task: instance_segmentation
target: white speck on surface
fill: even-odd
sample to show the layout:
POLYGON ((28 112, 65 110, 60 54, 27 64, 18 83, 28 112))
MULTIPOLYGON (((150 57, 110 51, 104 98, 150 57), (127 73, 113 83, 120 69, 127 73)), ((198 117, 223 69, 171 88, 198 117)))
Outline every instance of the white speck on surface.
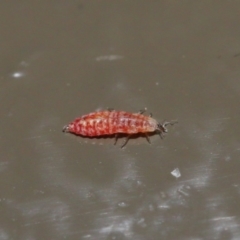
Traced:
POLYGON ((177 178, 181 177, 181 174, 179 169, 177 168, 175 169, 170 173, 175 177, 177 178))
POLYGON ((185 196, 189 196, 188 190, 189 192, 190 188, 189 186, 181 186, 180 188, 179 186, 178 192, 185 196))
POLYGON ((137 220, 137 224, 141 226, 142 227, 146 227, 147 226, 145 222, 145 219, 144 218, 140 218, 138 222, 137 220))
POLYGON ((158 206, 158 209, 170 209, 170 206, 166 204, 162 204, 158 206))
POLYGON ((142 185, 142 181, 138 180, 137 183, 137 185, 141 186, 142 185))
POLYGON ((116 222, 108 226, 101 228, 99 232, 102 233, 108 233, 116 231, 120 232, 124 232, 126 234, 127 231, 128 233, 131 228, 133 223, 133 221, 131 220, 124 220, 121 222, 116 222))
POLYGON ((12 74, 12 77, 17 78, 23 77, 24 75, 24 73, 22 72, 16 72, 12 74))
POLYGON ((127 207, 128 205, 128 204, 124 202, 122 202, 118 203, 118 206, 121 207, 127 207))
POLYGON ((227 162, 231 160, 231 157, 230 156, 226 156, 225 158, 225 162, 226 160, 227 162))
POLYGON ((89 234, 84 236, 82 237, 84 238, 90 238, 92 236, 89 234))
POLYGON ((123 58, 123 56, 117 55, 106 55, 104 56, 100 56, 95 58, 96 61, 107 61, 105 60, 110 61, 119 60, 123 58))

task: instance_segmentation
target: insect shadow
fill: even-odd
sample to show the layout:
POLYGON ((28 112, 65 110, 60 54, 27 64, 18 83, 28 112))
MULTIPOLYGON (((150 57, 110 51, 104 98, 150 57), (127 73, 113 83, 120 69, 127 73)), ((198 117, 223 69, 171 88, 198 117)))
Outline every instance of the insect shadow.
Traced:
MULTIPOLYGON (((119 140, 123 142, 121 146, 122 149, 129 141, 130 140, 132 140, 140 138, 145 138, 150 145, 151 143, 151 141, 149 137, 151 137, 157 135, 157 133, 155 132, 149 132, 147 135, 144 133, 129 134, 121 133, 108 135, 94 136, 86 136, 79 134, 72 133, 76 136, 81 136, 81 138, 86 139, 112 139, 114 143, 114 145, 117 145, 118 140, 119 140)), ((165 134, 161 134, 161 138, 162 140, 165 136, 165 134)))

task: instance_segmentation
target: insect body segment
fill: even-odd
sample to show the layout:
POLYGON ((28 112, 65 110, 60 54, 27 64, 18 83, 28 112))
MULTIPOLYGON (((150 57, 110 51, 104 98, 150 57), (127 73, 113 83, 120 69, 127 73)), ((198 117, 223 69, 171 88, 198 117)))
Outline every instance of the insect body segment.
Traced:
POLYGON ((169 122, 164 124, 160 124, 154 119, 152 117, 143 115, 142 112, 138 113, 130 113, 122 111, 117 111, 113 110, 111 111, 104 111, 94 112, 76 119, 68 125, 63 128, 63 131, 73 133, 79 135, 92 137, 97 136, 107 135, 111 135, 115 134, 115 143, 117 142, 118 134, 122 133, 125 134, 129 134, 126 141, 122 147, 126 145, 129 139, 132 134, 142 133, 146 134, 146 139, 150 142, 149 138, 147 133, 152 132, 157 132, 161 135, 163 133, 168 132, 165 126, 173 123, 169 122))

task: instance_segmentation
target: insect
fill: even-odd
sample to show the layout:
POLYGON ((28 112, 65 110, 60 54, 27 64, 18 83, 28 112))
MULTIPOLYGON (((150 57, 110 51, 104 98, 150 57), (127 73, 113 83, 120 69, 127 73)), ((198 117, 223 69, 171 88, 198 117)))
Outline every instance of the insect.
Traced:
POLYGON ((107 135, 115 135, 115 140, 114 145, 115 145, 120 134, 126 134, 128 135, 125 141, 121 147, 122 148, 126 145, 129 139, 132 135, 140 133, 144 134, 148 142, 151 143, 149 138, 148 133, 153 133, 155 132, 159 134, 162 139, 163 134, 168 132, 166 125, 173 125, 176 121, 165 122, 162 124, 159 123, 153 118, 151 113, 150 116, 142 115, 147 110, 142 110, 137 113, 128 113, 130 112, 112 110, 108 110, 95 112, 79 117, 69 124, 63 127, 63 132, 68 132, 84 136, 91 137, 107 135))

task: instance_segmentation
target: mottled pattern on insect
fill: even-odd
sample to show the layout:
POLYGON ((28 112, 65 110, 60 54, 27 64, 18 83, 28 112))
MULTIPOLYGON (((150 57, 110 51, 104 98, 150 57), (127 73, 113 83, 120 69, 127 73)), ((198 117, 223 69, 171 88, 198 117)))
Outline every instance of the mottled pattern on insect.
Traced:
POLYGON ((107 135, 115 135, 115 145, 120 134, 126 134, 128 135, 124 143, 121 147, 123 148, 127 143, 131 135, 138 134, 138 133, 145 134, 147 140, 150 144, 148 133, 152 133, 156 132, 162 137, 164 133, 167 133, 167 129, 166 126, 170 124, 173 125, 176 121, 169 122, 165 122, 162 124, 158 123, 151 115, 147 116, 142 114, 146 111, 141 111, 138 113, 131 113, 123 111, 108 110, 106 111, 99 111, 88 114, 83 116, 76 119, 68 125, 64 126, 63 131, 73 133, 79 135, 90 137, 100 136, 107 135))

